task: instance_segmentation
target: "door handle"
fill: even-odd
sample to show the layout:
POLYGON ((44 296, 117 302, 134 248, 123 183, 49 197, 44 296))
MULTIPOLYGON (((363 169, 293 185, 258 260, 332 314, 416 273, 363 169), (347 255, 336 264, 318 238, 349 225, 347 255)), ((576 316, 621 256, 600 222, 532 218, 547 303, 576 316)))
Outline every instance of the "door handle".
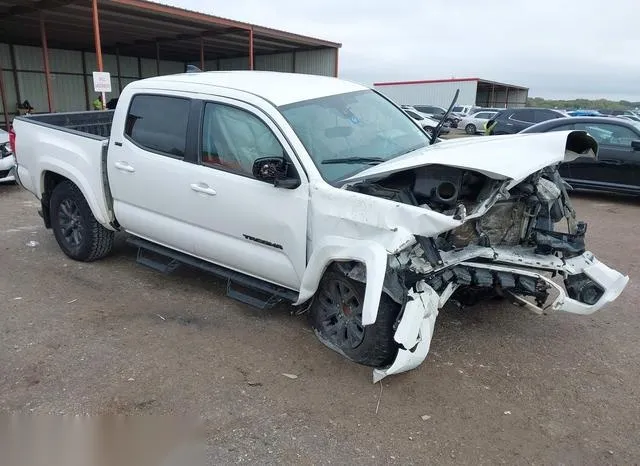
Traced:
POLYGON ((125 161, 119 161, 114 163, 115 168, 119 170, 131 173, 135 172, 135 169, 125 161))
POLYGON ((195 183, 190 185, 191 189, 194 191, 212 196, 214 196, 217 194, 216 191, 204 183, 195 183))

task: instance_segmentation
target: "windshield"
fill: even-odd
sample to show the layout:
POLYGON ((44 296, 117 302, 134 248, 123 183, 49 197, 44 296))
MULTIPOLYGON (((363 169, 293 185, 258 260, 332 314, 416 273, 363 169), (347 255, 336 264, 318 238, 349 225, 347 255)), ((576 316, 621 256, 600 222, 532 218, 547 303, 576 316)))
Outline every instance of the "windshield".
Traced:
POLYGON ((462 106, 455 106, 452 110, 452 112, 457 113, 463 112, 465 108, 462 106))
POLYGON ((379 163, 429 145, 428 137, 406 114, 380 95, 370 90, 354 92, 330 96, 282 106, 280 110, 304 145, 324 179, 329 182, 334 182, 361 171, 368 167, 373 163, 379 163))

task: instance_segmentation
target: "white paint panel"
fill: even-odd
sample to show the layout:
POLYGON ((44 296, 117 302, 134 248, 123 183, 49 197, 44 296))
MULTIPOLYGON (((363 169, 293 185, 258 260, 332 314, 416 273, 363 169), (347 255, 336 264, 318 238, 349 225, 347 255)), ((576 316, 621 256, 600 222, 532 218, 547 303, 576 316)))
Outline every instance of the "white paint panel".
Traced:
POLYGON ((335 76, 335 54, 337 53, 336 49, 330 48, 308 51, 296 52, 295 57, 295 73, 301 73, 328 76, 335 76))
POLYGON ((27 70, 44 71, 43 57, 41 49, 42 48, 29 46, 14 46, 16 61, 16 67, 20 70, 27 70))
POLYGON ((293 53, 281 53, 279 54, 265 55, 255 56, 255 69, 265 71, 293 72, 293 53))
POLYGON ((450 105, 457 89, 460 89, 460 94, 458 100, 459 105, 474 105, 476 101, 477 81, 459 81, 457 82, 421 83, 417 84, 399 84, 379 86, 375 86, 376 89, 399 105, 434 105, 446 108, 450 105))

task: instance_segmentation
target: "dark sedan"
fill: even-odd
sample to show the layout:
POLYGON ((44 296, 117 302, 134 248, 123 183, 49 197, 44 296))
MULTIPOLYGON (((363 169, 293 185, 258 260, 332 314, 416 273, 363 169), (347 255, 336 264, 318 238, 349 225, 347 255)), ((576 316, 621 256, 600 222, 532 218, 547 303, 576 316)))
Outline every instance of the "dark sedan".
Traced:
POLYGON ((561 164, 560 173, 567 182, 576 188, 622 193, 640 194, 640 124, 616 118, 600 117, 570 117, 543 122, 525 129, 520 133, 537 133, 553 131, 577 130, 587 131, 598 143, 597 161, 586 157, 581 157, 569 163, 561 164))

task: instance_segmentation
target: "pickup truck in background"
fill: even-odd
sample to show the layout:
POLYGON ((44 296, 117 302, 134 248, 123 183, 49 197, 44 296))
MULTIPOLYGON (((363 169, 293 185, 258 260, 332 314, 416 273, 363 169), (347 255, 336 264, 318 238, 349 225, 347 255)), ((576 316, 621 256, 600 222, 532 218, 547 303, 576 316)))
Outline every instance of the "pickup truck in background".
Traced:
POLYGON ((41 214, 64 253, 75 260, 92 261, 111 253, 115 231, 126 231, 139 250, 138 261, 166 273, 185 263, 227 278, 229 296, 263 309, 285 300, 308 311, 315 333, 325 345, 358 363, 374 367, 374 380, 417 367, 427 356, 438 312, 450 298, 468 305, 486 297, 504 296, 539 313, 557 311, 588 315, 613 301, 624 290, 629 278, 599 262, 584 246, 586 224, 578 220, 556 166, 567 158, 594 155, 597 143, 582 131, 446 141, 432 145, 424 130, 397 106, 372 89, 333 78, 295 74, 239 71, 195 73, 152 78, 131 83, 124 89, 114 111, 42 115, 15 118, 12 137, 19 183, 41 200, 41 214), (555 230, 565 221, 567 234, 555 230))

